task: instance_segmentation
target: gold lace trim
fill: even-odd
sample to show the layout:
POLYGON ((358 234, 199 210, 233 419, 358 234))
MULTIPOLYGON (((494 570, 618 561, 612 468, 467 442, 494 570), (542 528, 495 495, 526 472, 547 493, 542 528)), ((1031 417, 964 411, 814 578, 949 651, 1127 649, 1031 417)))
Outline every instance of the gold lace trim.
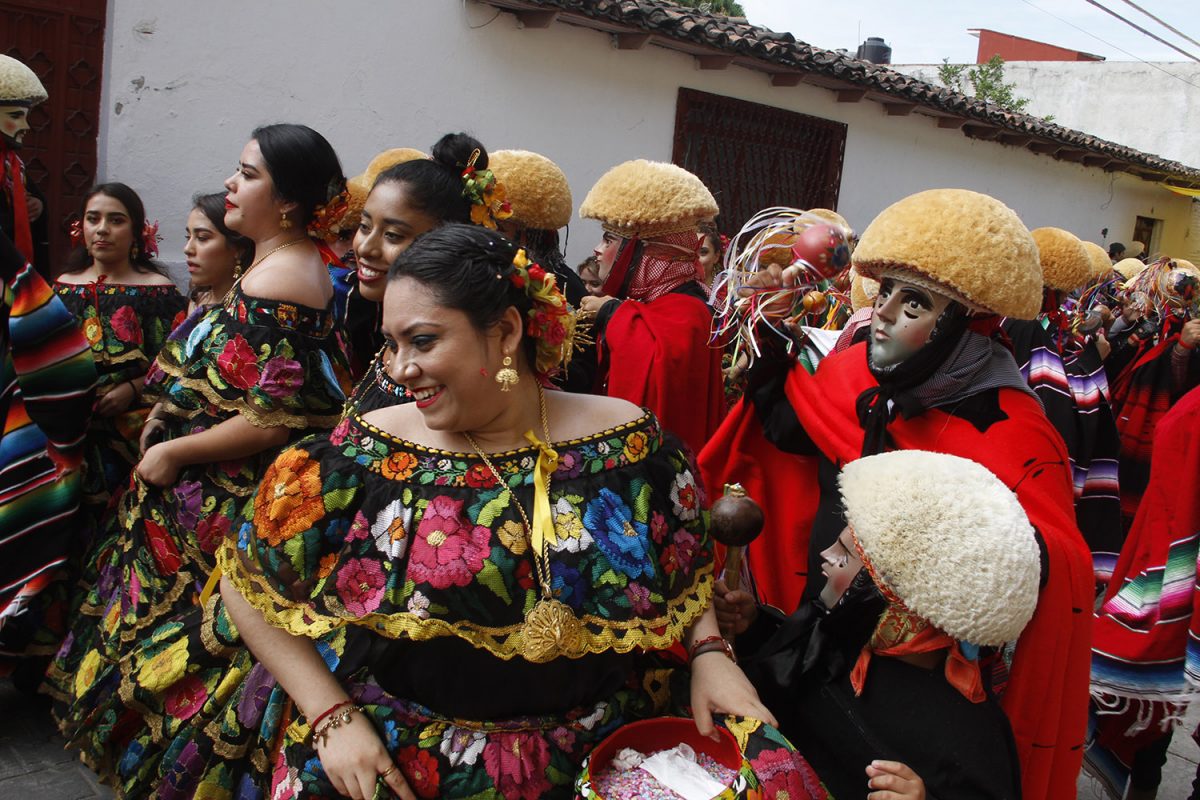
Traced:
MULTIPOLYGON (((311 605, 283 597, 264 577, 249 570, 232 540, 226 540, 217 551, 217 561, 224 574, 248 602, 262 613, 268 622, 295 635, 316 638, 342 625, 358 625, 388 638, 406 638, 416 641, 425 641, 448 636, 455 636, 505 661, 522 655, 524 641, 524 622, 493 628, 465 621, 452 622, 435 618, 423 619, 411 613, 371 614, 353 620, 319 614, 311 605)), ((578 618, 583 628, 576 651, 562 654, 576 659, 590 653, 610 652, 627 653, 636 648, 664 649, 681 640, 684 632, 709 606, 713 589, 711 562, 696 570, 692 585, 687 591, 668 602, 665 614, 651 619, 637 618, 620 622, 589 615, 578 618)))

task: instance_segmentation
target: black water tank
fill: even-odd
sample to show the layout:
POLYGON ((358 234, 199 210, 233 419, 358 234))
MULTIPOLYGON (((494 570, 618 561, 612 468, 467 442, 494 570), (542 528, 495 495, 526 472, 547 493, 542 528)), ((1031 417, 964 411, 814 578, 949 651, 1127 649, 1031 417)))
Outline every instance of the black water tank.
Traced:
POLYGON ((891 64, 891 47, 886 43, 882 37, 868 37, 864 43, 857 48, 857 58, 878 64, 891 64))

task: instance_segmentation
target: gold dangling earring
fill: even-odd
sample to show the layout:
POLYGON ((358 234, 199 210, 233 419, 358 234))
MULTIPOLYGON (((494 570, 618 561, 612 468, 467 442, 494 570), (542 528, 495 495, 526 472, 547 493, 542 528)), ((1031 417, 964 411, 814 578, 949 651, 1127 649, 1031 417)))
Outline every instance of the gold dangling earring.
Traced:
POLYGON ((281 214, 280 228, 285 231, 289 230, 293 227, 293 223, 288 219, 287 211, 282 211, 281 214))
POLYGON ((235 259, 233 271, 233 276, 235 280, 239 279, 243 272, 243 268, 240 259, 235 259))
POLYGON ((501 392, 509 392, 512 386, 517 384, 520 379, 519 373, 512 367, 512 358, 509 356, 504 356, 502 363, 502 368, 497 371, 494 380, 501 385, 501 392))
POLYGON ((131 246, 130 259, 132 261, 136 261, 139 256, 139 249, 136 244, 131 246))

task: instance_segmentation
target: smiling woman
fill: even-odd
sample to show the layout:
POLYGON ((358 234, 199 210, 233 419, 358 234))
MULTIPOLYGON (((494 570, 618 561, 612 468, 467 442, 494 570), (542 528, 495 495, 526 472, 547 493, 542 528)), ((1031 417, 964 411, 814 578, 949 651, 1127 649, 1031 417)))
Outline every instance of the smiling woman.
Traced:
MULTIPOLYGON (((392 378, 408 387, 417 402, 348 415, 330 436, 291 448, 269 469, 240 535, 220 550, 223 601, 244 640, 295 701, 300 716, 287 731, 273 797, 372 797, 381 782, 399 796, 572 797, 572 780, 588 750, 623 721, 666 711, 668 692, 644 693, 634 651, 719 639, 708 600, 712 563, 700 494, 688 456, 651 414, 625 401, 543 389, 572 341, 565 299, 551 277, 503 237, 480 227, 451 224, 424 234, 392 264, 383 319, 392 378)), ((787 744, 759 720, 772 719, 724 652, 698 649, 692 663, 690 703, 702 734, 712 730, 714 711, 754 717, 737 723, 750 756, 776 757, 777 773, 795 769, 787 744)))

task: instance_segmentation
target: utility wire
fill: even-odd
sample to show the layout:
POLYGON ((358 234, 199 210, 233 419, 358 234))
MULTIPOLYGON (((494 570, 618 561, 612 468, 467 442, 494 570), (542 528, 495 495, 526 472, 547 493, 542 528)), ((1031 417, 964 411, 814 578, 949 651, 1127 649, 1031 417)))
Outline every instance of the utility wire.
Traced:
POLYGON ((1096 0, 1085 0, 1086 2, 1112 16, 1131 27, 1178 52, 1188 58, 1199 63, 1200 63, 1200 58, 1166 40, 1106 7, 1096 0))
POLYGON ((1184 33, 1130 0, 1121 0, 1127 4, 1172 32, 1196 46, 1200 47, 1200 42, 1184 33))
POLYGON ((1199 90, 1200 86, 1154 62, 1150 62, 1094 34, 1063 18, 1058 16, 1028 0, 1020 0, 1025 4, 1090 37, 1110 48, 1144 64, 1199 90))

